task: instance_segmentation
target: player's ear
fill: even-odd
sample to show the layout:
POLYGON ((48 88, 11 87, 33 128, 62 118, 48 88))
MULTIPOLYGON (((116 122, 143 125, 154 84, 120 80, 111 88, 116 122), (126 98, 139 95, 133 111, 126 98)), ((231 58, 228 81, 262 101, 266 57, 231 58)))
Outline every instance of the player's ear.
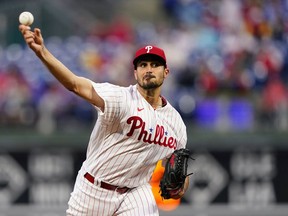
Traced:
POLYGON ((134 77, 136 81, 137 79, 137 70, 134 69, 134 77))
POLYGON ((164 78, 166 78, 170 72, 169 68, 167 66, 164 70, 164 78))

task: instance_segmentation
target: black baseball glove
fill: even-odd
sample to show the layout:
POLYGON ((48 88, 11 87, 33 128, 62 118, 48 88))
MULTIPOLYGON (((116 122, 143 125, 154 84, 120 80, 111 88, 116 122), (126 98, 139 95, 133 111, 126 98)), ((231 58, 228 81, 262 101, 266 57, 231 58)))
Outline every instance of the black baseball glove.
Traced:
POLYGON ((183 149, 175 150, 169 158, 165 165, 165 170, 162 178, 160 182, 160 191, 162 198, 167 199, 178 197, 178 194, 182 191, 185 181, 186 177, 194 173, 187 174, 188 164, 188 159, 190 158, 194 160, 194 159, 190 157, 190 151, 187 149, 181 148, 183 149))

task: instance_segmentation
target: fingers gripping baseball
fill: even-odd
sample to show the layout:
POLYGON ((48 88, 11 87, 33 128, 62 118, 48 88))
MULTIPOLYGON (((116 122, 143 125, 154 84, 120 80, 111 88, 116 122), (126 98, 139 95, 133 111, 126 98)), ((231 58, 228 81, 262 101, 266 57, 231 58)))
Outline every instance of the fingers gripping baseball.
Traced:
POLYGON ((31 31, 29 26, 21 25, 20 24, 19 29, 23 36, 25 41, 27 44, 36 54, 42 51, 44 46, 43 42, 44 42, 41 32, 42 31, 38 28, 35 28, 34 31, 31 31))

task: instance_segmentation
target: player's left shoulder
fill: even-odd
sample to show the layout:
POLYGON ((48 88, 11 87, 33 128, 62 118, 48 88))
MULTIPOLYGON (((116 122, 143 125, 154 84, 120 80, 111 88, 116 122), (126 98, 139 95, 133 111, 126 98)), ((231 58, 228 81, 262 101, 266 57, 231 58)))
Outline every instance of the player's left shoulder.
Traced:
POLYGON ((174 117, 175 118, 180 119, 178 120, 183 121, 183 119, 178 110, 173 106, 169 103, 169 102, 168 100, 166 106, 162 107, 164 108, 163 111, 166 111, 167 115, 170 115, 174 117))

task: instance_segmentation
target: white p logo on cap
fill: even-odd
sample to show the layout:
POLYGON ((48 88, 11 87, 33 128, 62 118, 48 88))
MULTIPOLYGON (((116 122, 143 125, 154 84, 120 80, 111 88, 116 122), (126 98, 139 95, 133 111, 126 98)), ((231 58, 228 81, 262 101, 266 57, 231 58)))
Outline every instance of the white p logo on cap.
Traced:
POLYGON ((150 51, 153 47, 151 46, 147 46, 144 48, 148 51, 145 53, 149 53, 150 51))

